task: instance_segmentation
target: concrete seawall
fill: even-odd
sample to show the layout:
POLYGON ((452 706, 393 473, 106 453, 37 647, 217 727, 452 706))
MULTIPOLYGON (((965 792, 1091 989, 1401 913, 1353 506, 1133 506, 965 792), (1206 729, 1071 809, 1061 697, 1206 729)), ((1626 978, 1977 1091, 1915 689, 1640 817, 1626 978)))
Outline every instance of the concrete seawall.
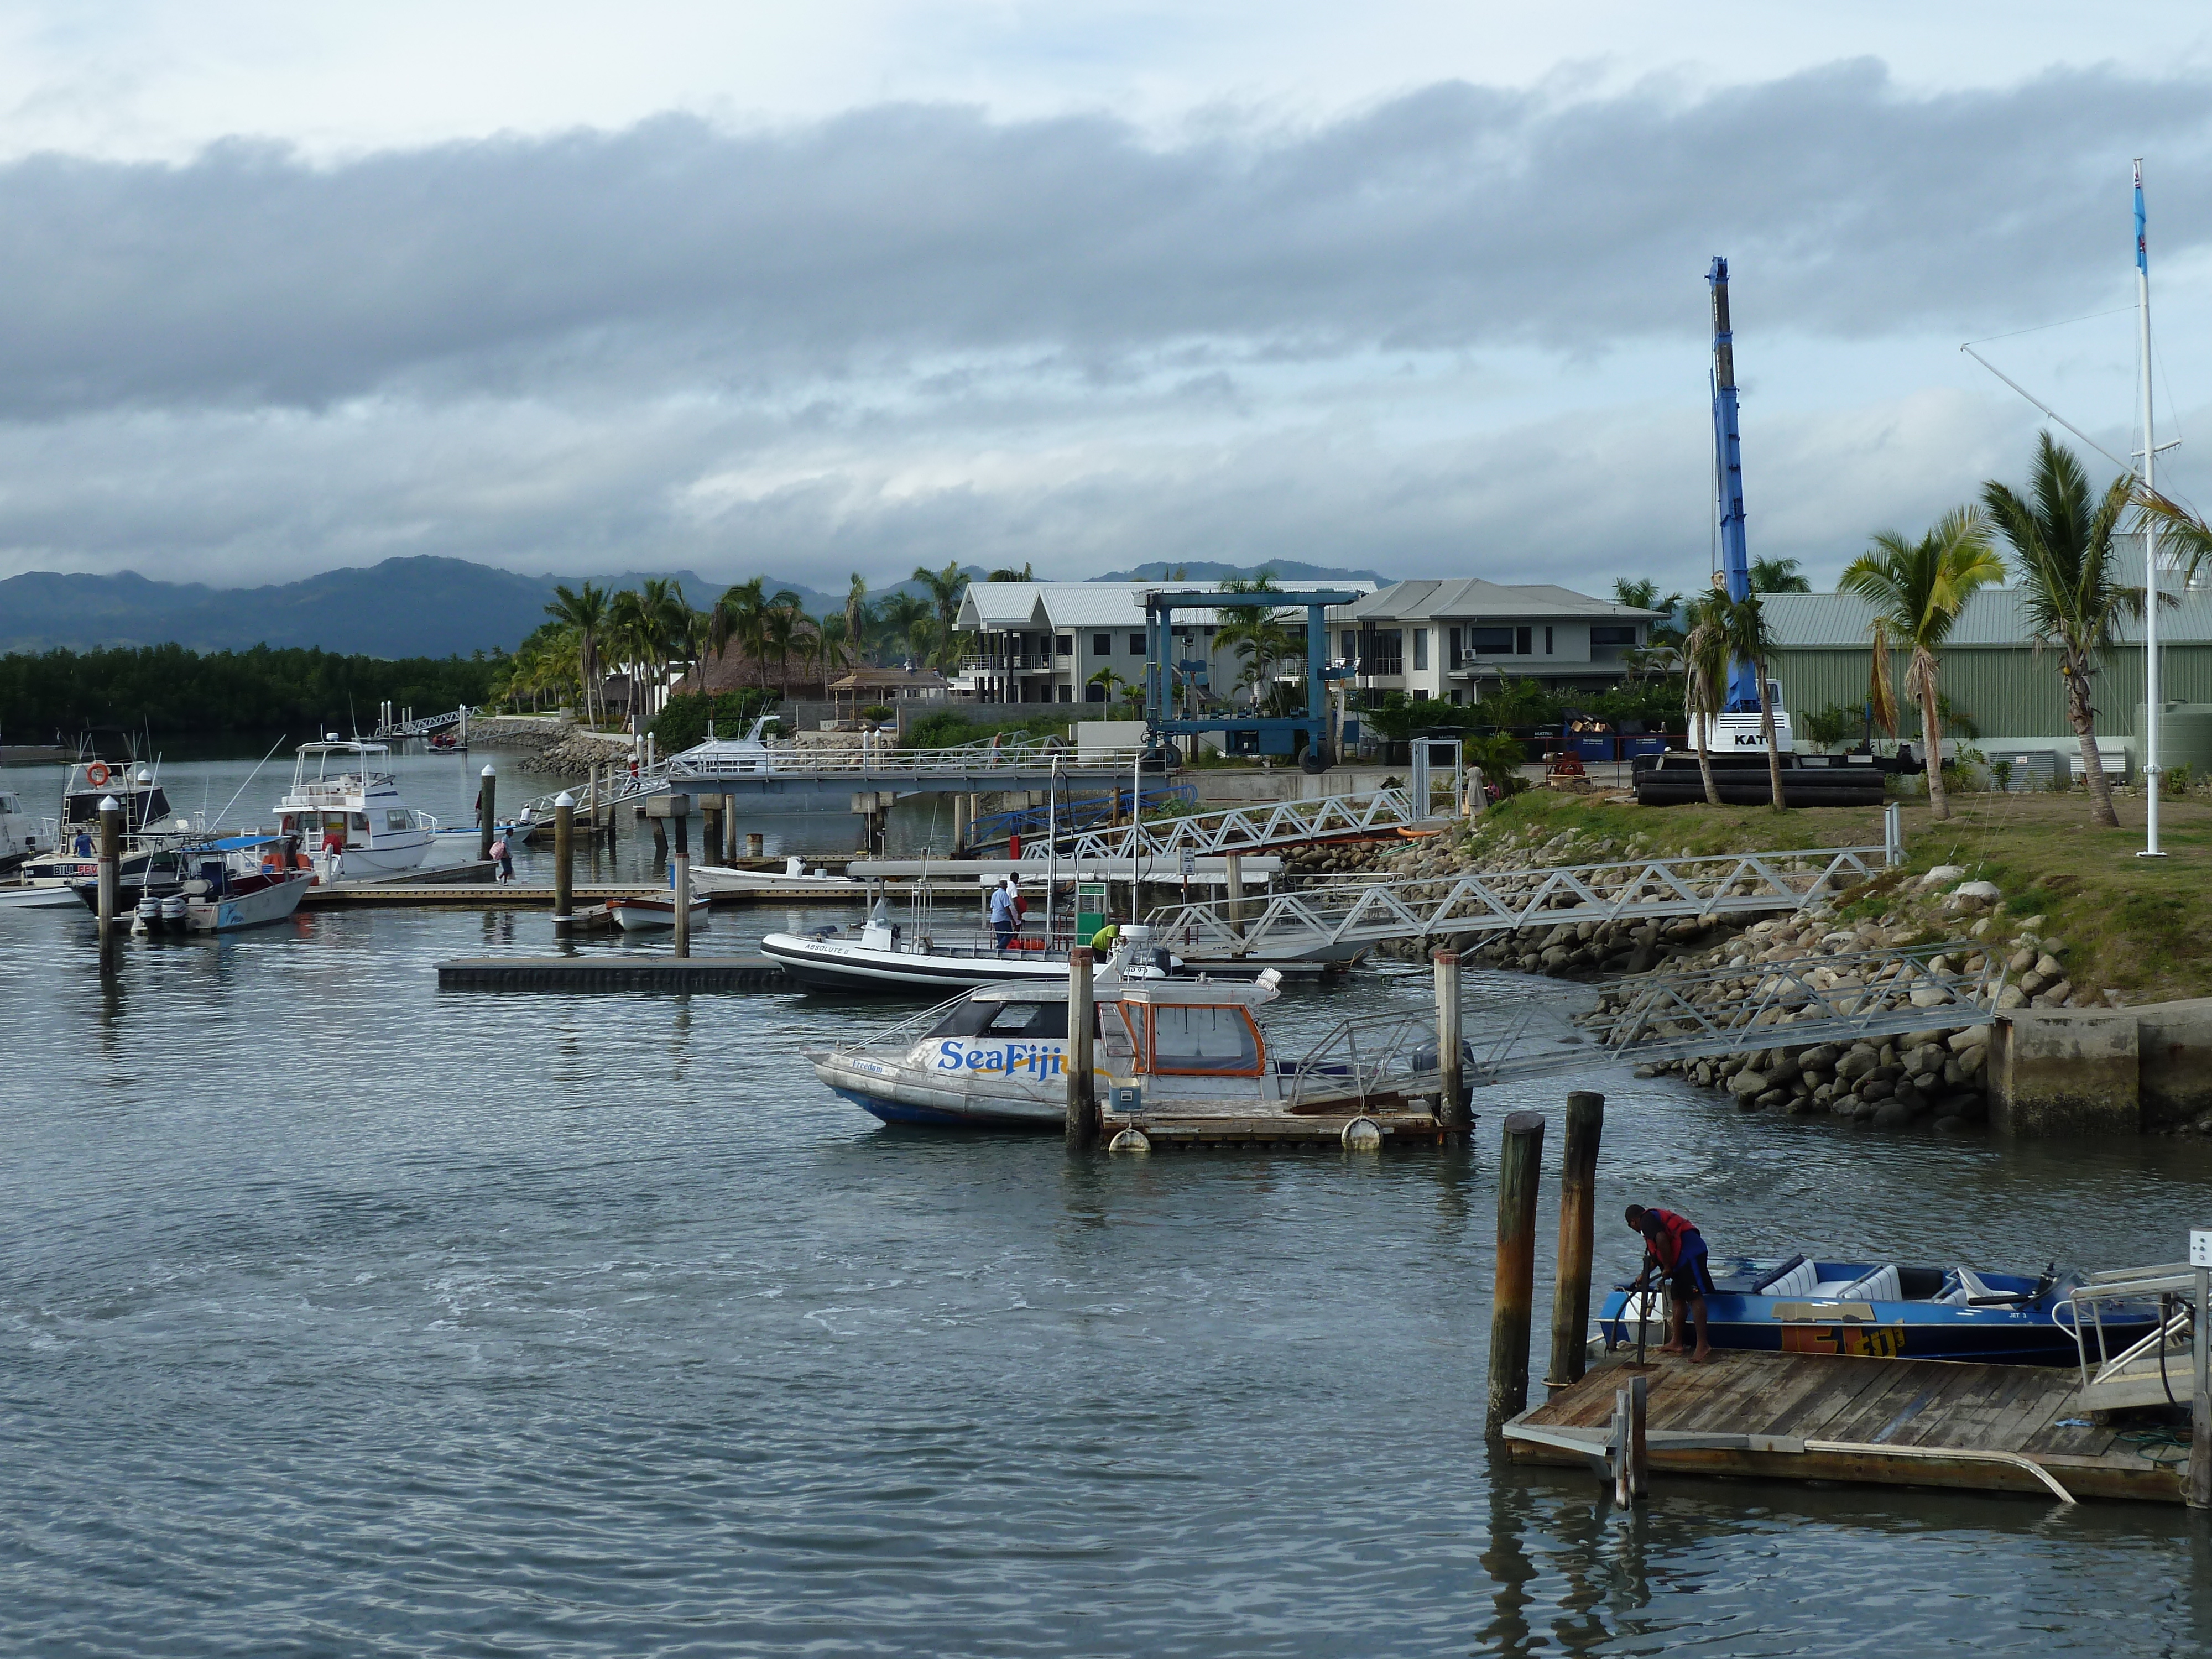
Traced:
POLYGON ((2124 1009, 2016 1010, 1997 1017, 1992 1038, 1990 1119, 1996 1132, 2025 1139, 2172 1133, 2212 1112, 2212 999, 2195 999, 2124 1009))

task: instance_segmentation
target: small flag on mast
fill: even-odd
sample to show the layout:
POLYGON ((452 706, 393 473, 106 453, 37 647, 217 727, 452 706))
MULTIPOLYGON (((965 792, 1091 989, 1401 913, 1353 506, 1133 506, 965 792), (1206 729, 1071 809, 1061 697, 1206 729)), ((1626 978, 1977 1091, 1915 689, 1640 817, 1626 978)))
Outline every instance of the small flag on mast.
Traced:
POLYGON ((2139 158, 2134 162, 2134 205, 2136 262, 2140 270, 2147 275, 2148 269, 2147 256, 2146 221, 2142 173, 2142 163, 2139 158))

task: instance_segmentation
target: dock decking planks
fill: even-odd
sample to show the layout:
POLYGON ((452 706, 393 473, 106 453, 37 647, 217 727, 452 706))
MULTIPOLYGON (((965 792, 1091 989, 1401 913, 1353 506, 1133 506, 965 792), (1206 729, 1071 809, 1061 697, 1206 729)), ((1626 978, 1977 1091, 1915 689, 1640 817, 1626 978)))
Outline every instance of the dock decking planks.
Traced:
MULTIPOLYGON (((1700 1367, 1654 1351, 1650 1354, 1648 1428, 1653 1433, 1759 1436, 1782 1442, 1848 1443, 1848 1451, 1651 1447, 1654 1471, 2048 1493, 2027 1470, 1996 1462, 1926 1456, 1929 1452, 2000 1452, 2030 1457, 2045 1466, 2074 1496, 2180 1502, 2181 1471, 2174 1463, 2154 1463, 2107 1426, 2062 1427, 2074 1415, 2078 1377, 2072 1369, 1725 1350, 1700 1367)), ((1597 1431, 1610 1422, 1615 1389, 1634 1370, 1619 1353, 1595 1363, 1584 1377, 1516 1420, 1533 1427, 1597 1431)), ((1582 1462, 1571 1452, 1508 1439, 1514 1461, 1574 1465, 1582 1462)))

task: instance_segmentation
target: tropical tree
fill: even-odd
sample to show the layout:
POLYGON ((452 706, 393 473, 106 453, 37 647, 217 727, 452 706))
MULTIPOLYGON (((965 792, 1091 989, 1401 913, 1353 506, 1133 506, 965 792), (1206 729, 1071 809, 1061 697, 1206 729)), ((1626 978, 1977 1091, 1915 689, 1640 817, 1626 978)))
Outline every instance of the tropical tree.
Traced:
POLYGON ((1008 567, 994 569, 988 573, 987 580, 993 583, 1009 582, 1029 582, 1034 580, 1030 561, 1026 562, 1018 571, 1008 567))
POLYGON ((1727 642, 1725 594, 1716 592, 1691 602, 1685 617, 1689 624, 1681 649, 1686 709, 1694 738, 1705 794, 1709 805, 1723 805, 1710 754, 1710 725, 1724 707, 1729 663, 1727 642))
POLYGON ((1121 675, 1110 666, 1102 666, 1089 677, 1087 684, 1104 687, 1104 702, 1110 706, 1119 702, 1133 699, 1137 689, 1136 683, 1121 675))
POLYGON ((1931 815, 1940 821, 1952 815, 1942 774, 1939 677, 1941 650, 1967 597, 1983 586, 2002 583, 2004 565, 1992 548, 1990 521, 1978 507, 1960 507, 1948 513, 1916 543, 1891 530, 1876 533, 1869 549, 1844 570, 1837 591, 1864 598, 1875 611, 1869 624, 1873 647, 1871 696, 1882 724, 1893 728, 1889 659, 1892 645, 1910 648, 1906 689, 1921 710, 1931 815))
POLYGON ((922 584, 927 590, 939 621, 948 635, 953 629, 968 581, 956 562, 951 562, 941 570, 933 572, 918 566, 913 574, 913 580, 922 584))
POLYGON ((843 611, 848 646, 856 667, 865 641, 872 609, 868 601, 866 582, 859 573, 852 573, 843 611))
POLYGON ((1683 636, 1681 630, 1674 627, 1670 620, 1683 603, 1684 596, 1680 591, 1662 594, 1659 583, 1651 578, 1616 578, 1612 586, 1616 601, 1625 605, 1656 613, 1662 619, 1652 624, 1650 637, 1653 647, 1679 646, 1683 636))
POLYGON ((759 653, 763 659, 763 685, 765 690, 765 659, 772 653, 777 659, 780 685, 788 687, 789 657, 806 621, 799 596, 788 590, 781 590, 764 604, 760 613, 758 629, 759 653))
POLYGON ((1796 558, 1763 559, 1750 560, 1748 568, 1749 584, 1752 592, 1785 593, 1807 593, 1811 592, 1811 582, 1802 572, 1801 562, 1796 558))
POLYGON ((2041 433, 2025 495, 1998 481, 1984 483, 1983 501, 2012 552, 2037 650, 2054 649, 2091 796, 2093 822, 2110 827, 2118 824, 2095 738, 2092 686, 2099 659, 2110 648, 2119 617, 2143 614, 2143 590, 2120 583, 2112 539, 2122 514, 2135 496, 2131 477, 2117 477, 2100 494, 2094 490, 2076 456, 2041 433))
POLYGON ((2212 563, 2212 528, 2203 517, 2187 509, 2161 494, 2138 487, 2133 497, 2137 512, 2138 527, 2154 527, 2160 538, 2160 556, 2172 559, 2185 583, 2191 585, 2212 563))
POLYGON ((578 670, 586 721, 592 721, 594 692, 597 686, 600 641, 611 621, 607 592, 586 580, 579 592, 573 592, 565 585, 556 586, 555 599, 545 606, 546 615, 575 631, 578 670))
POLYGON ((841 612, 830 612, 815 622, 811 637, 815 642, 815 654, 819 665, 825 701, 830 696, 830 684, 833 671, 844 662, 851 645, 845 616, 841 612))
POLYGON ((1462 738, 1464 764, 1478 772, 1500 799, 1525 785, 1519 770, 1526 757, 1521 741, 1504 733, 1469 734, 1462 738))
POLYGON ((1767 750, 1772 811, 1780 811, 1785 808, 1778 745, 1766 665, 1774 647, 1759 592, 1754 590, 1740 601, 1729 600, 1717 592, 1714 600, 1723 606, 1720 617, 1723 636, 1729 659, 1751 664, 1756 677, 1763 738, 1767 750))
POLYGON ((900 647, 894 654, 925 655, 926 646, 918 645, 914 634, 915 624, 933 617, 929 603, 909 592, 895 592, 885 596, 876 606, 879 662, 885 647, 900 647))

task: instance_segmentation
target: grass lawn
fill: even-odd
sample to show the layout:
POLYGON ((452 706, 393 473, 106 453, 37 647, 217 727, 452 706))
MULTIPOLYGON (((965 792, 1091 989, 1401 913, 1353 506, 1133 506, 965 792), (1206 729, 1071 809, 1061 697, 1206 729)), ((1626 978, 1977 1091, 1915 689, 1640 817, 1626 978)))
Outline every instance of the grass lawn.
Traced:
MULTIPOLYGON (((1902 804, 1909 872, 1951 863, 2000 887, 2012 918, 2044 915, 2039 932, 2064 940, 2066 967, 2075 983, 2123 990, 2133 1002, 2212 994, 2212 806, 2192 799, 2161 803, 2162 860, 2142 860, 2144 803, 2137 798, 2116 800, 2122 827, 2106 830, 2088 823, 2089 798, 2078 791, 2067 793, 1953 795, 1953 818, 1936 823, 1921 799, 1902 804)), ((1620 857, 1881 844, 1881 809, 1796 809, 1778 814, 1765 807, 1642 807, 1537 790, 1510 799, 1484 816, 1476 830, 1478 848, 1516 834, 1542 838, 1569 829, 1611 842, 1620 857)))

